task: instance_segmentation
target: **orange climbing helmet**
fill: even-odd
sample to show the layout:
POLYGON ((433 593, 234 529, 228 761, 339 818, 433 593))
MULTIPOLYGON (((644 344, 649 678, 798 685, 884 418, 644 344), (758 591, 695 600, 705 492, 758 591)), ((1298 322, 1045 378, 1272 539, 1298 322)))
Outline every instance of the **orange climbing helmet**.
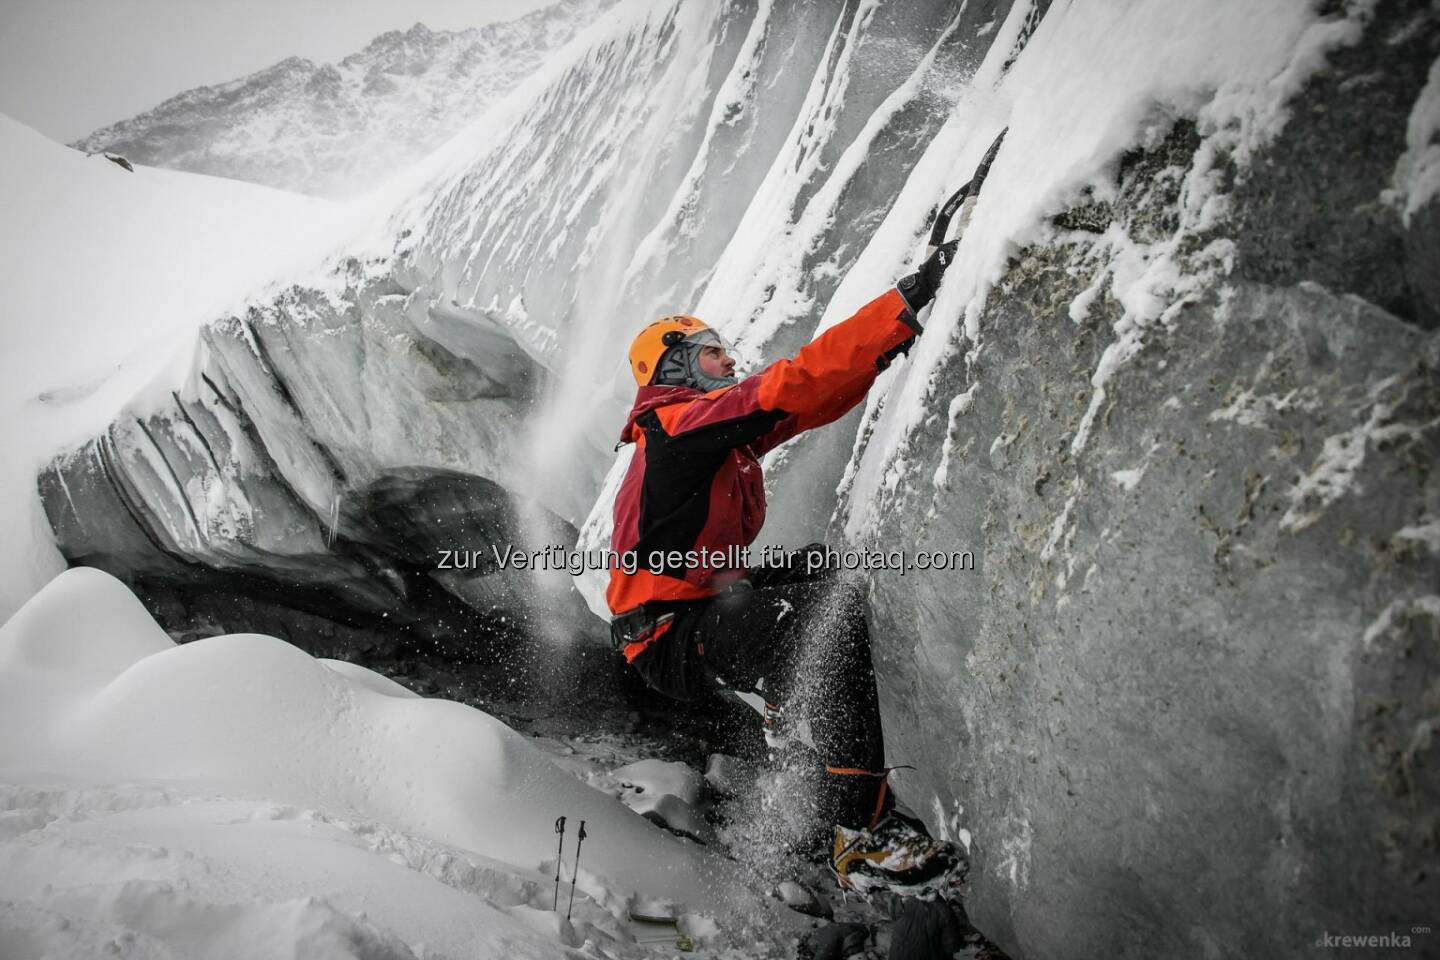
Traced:
POLYGON ((665 353, 671 348, 682 343, 720 346, 723 350, 726 346, 723 340, 713 329, 697 318, 686 315, 672 315, 650 323, 634 338, 629 350, 629 359, 632 373, 638 385, 643 386, 649 385, 665 353))

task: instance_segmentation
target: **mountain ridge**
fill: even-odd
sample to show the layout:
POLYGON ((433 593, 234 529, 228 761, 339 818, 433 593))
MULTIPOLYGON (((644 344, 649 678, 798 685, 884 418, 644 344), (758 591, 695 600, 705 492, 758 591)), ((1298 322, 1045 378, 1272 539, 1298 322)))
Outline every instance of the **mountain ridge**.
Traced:
POLYGON ((415 163, 485 111, 612 4, 615 0, 562 0, 517 19, 458 30, 434 30, 419 21, 408 29, 381 32, 361 49, 329 64, 293 55, 245 76, 180 92, 148 110, 100 128, 69 144, 87 152, 119 152, 135 163, 227 177, 333 199, 351 197, 371 189, 398 170, 415 163))

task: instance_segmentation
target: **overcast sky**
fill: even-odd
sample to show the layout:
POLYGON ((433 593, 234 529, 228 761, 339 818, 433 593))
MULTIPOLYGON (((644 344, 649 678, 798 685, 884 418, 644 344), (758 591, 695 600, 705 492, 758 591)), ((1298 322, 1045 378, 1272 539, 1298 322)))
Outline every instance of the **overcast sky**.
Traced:
POLYGON ((0 0, 0 110, 60 142, 70 142, 104 125, 134 115, 185 89, 235 79, 295 54, 319 62, 332 62, 362 47, 380 33, 422 22, 434 29, 456 29, 517 17, 547 4, 550 0, 111 0, 0 0))

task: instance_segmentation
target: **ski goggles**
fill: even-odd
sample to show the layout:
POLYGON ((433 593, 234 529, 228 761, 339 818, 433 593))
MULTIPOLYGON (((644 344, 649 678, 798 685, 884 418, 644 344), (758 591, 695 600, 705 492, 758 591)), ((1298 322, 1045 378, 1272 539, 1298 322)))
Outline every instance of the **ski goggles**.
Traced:
POLYGON ((705 327, 687 335, 678 330, 669 331, 663 336, 662 343, 667 347, 673 347, 681 344, 694 345, 701 348, 709 346, 714 346, 725 352, 729 353, 729 345, 718 333, 711 328, 705 327))
POLYGON ((710 346, 717 347, 726 353, 730 352, 728 343, 713 328, 704 328, 684 338, 683 342, 701 347, 710 346))

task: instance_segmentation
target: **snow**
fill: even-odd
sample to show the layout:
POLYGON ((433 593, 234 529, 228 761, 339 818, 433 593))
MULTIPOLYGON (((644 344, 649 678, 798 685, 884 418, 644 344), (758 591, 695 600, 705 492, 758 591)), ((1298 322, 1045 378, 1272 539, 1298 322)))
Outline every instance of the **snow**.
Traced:
MULTIPOLYGON (((636 792, 641 797, 673 796, 692 806, 699 803, 701 775, 684 763, 651 759, 636 762, 613 770, 609 775, 612 780, 636 792)), ((646 812, 640 806, 648 801, 638 799, 630 805, 639 812, 646 812)))
POLYGON ((1112 482, 1127 492, 1132 491, 1138 486, 1148 469, 1152 458, 1161 447, 1160 442, 1156 441, 1151 443, 1141 462, 1133 467, 1112 471, 1109 475, 1112 482))
POLYGON ((980 384, 976 383, 962 393, 953 397, 948 406, 947 413, 947 430, 941 453, 940 461, 932 477, 932 486, 938 490, 945 489, 948 481, 949 466, 954 452, 954 436, 958 419, 970 411, 974 402, 975 392, 980 384))
POLYGON ((334 198, 355 197, 428 154, 499 99, 614 0, 563 0, 517 19, 459 31, 431 30, 419 23, 406 32, 390 31, 335 64, 318 64, 294 56, 236 81, 184 91, 147 112, 94 132, 75 145, 83 149, 114 148, 146 164, 250 181, 291 191, 334 198))
POLYGON ((693 233, 693 225, 686 222, 686 207, 692 203, 706 172, 710 146, 718 132, 734 124, 753 95, 753 88, 758 79, 757 70, 775 0, 761 0, 735 61, 716 93, 714 106, 696 156, 681 185, 675 192, 669 207, 651 232, 638 243, 626 272, 626 280, 633 278, 646 263, 661 257, 667 252, 665 240, 667 227, 673 223, 681 223, 684 229, 693 233))
MULTIPOLYGON (((0 952, 18 958, 54 951, 87 953, 114 942, 129 956, 548 957, 591 940, 593 956, 635 956, 626 913, 636 898, 667 897, 700 928, 721 909, 763 910, 743 888, 736 866, 658 828, 551 762, 539 749, 490 716, 455 702, 420 698, 362 667, 315 659, 278 639, 252 633, 221 636, 175 646, 122 583, 99 570, 75 567, 52 580, 0 629, 0 952), (587 823, 573 925, 547 914, 553 895, 557 815, 587 823)), ((574 846, 562 867, 569 882, 574 846)))
POLYGON ((0 617, 9 615, 65 564, 52 543, 34 483, 39 469, 54 453, 102 432, 124 405, 150 388, 163 394, 173 387, 193 348, 193 333, 200 325, 322 257, 355 214, 351 208, 242 183, 137 166, 132 174, 99 156, 90 158, 53 142, 8 117, 0 116, 0 282, 4 290, 4 349, 0 351, 0 446, 6 453, 0 475, 0 617))
POLYGON ((1094 301, 1101 291, 1109 275, 1109 271, 1103 269, 1098 271, 1089 286, 1073 299, 1068 310, 1068 315, 1072 322, 1079 324, 1085 320, 1094 301))
MULTIPOLYGON (((831 132, 846 91, 855 44, 846 44, 831 73, 818 71, 786 141, 787 148, 778 155, 719 264, 696 310, 699 316, 748 321, 745 325, 721 328, 744 351, 745 343, 764 344, 781 326, 808 313, 816 306, 802 295, 808 285, 804 263, 833 225, 836 207, 865 162, 874 141, 897 113, 920 94, 938 53, 959 22, 957 17, 905 79, 869 118, 862 131, 835 162, 823 184, 792 224, 790 201, 816 173, 821 163, 822 147, 831 132), (760 313, 740 313, 735 306, 763 302, 760 313), (762 292, 773 288, 777 294, 768 298, 762 292)), ((875 2, 859 3, 851 20, 851 30, 874 12, 875 2)), ((829 308, 816 328, 816 334, 849 316, 829 308)), ((830 45, 838 43, 841 23, 837 21, 830 45)), ((828 47, 823 61, 832 60, 828 47)))
MULTIPOLYGON (((937 374, 960 354, 980 351, 983 303, 1011 254, 1025 244, 1053 239, 1046 221, 1088 186, 1104 198, 1115 162, 1127 147, 1154 141, 1176 116, 1195 116, 1207 143, 1185 183, 1183 228, 1169 240, 1141 245, 1116 228, 1098 243, 1092 297, 1106 285, 1125 310, 1092 378, 1093 395, 1071 448, 1081 454, 1107 396, 1107 381, 1142 347, 1151 324, 1173 322, 1177 307, 1230 262, 1223 242, 1182 258, 1183 241, 1224 214, 1213 184, 1223 154, 1242 161, 1283 123, 1286 99, 1322 61, 1326 50, 1355 36, 1354 19, 1322 21, 1300 0, 1254 7, 1236 0, 1198 8, 1170 0, 1082 11, 1063 1, 1052 6, 1011 68, 1005 69, 1034 7, 1021 1, 995 29, 993 48, 975 76, 947 86, 935 77, 940 38, 834 157, 824 151, 856 66, 841 29, 862 32, 875 7, 868 2, 826 24, 825 49, 796 106, 789 128, 735 219, 701 223, 694 208, 702 183, 718 176, 709 146, 761 97, 752 69, 764 52, 774 7, 761 3, 725 70, 713 70, 724 5, 627 0, 597 19, 492 109, 419 164, 367 198, 366 229, 333 246, 361 258, 368 276, 404 262, 424 297, 453 295, 455 308, 486 316, 555 377, 527 454, 539 500, 576 520, 594 495, 592 448, 604 449, 625 382, 620 332, 634 325, 634 304, 705 288, 696 309, 725 329, 754 362, 778 328, 823 307, 817 330, 838 322, 916 263, 924 242, 917 231, 936 200, 965 180, 997 130, 1010 129, 959 255, 912 356, 885 374, 866 406, 867 439, 842 482, 855 507, 845 530, 862 540, 917 461, 903 454, 910 435, 942 402, 933 395, 937 374), (806 275, 818 243, 833 234, 839 201, 852 189, 880 131, 914 100, 939 94, 953 99, 951 119, 929 145, 892 209, 827 304, 813 304, 806 275), (664 278, 659 265, 702 228, 728 238, 704 277, 664 278), (544 132, 561 119, 590 146, 583 168, 571 168, 565 151, 545 153, 544 132), (581 277, 574 291, 530 280, 557 272, 581 277), (567 324, 571 296, 585 315, 567 324), (631 297, 641 272, 653 286, 631 297), (695 145, 676 140, 681 129, 694 131, 695 145)), ((249 235, 218 255, 185 257, 196 245, 177 244, 178 254, 128 260, 126 282, 74 316, 103 316, 121 291, 144 327, 166 316, 189 328, 221 311, 198 301, 167 311, 162 300, 196 288, 226 304, 278 274, 304 275, 307 286, 335 291, 346 279, 332 271, 293 269, 297 256, 249 235), (164 263, 197 283, 151 278, 164 263), (248 267, 273 251, 271 271, 248 267)), ((584 525, 583 547, 606 546, 611 498, 624 463, 616 462, 584 525)), ((99 432, 130 388, 117 384, 69 439, 99 432)), ((54 290, 58 277, 16 256, 8 269, 33 290, 54 290)), ((27 493, 28 515, 6 524, 27 544, 44 544, 43 519, 27 493)), ((182 347, 168 368, 152 356, 153 398, 164 396, 189 358, 182 347)), ((203 497, 205 526, 247 516, 243 505, 203 497)), ((77 398, 100 383, 98 373, 80 385, 70 373, 49 383, 53 397, 77 398)), ((594 611, 603 615, 603 574, 582 576, 579 587, 594 611)), ((91 203, 70 232, 88 244, 104 205, 91 203)), ((265 218, 256 202, 228 220, 262 229, 265 218)), ((44 579, 23 571, 8 610, 44 579)), ((51 552, 24 567, 51 575, 60 565, 51 552)), ((112 221, 117 230, 134 221, 132 207, 112 221)), ((322 505, 333 498, 304 488, 305 498, 322 505)), ((54 299, 37 292, 27 314, 54 299)), ((135 181, 177 175, 141 170, 135 181)), ((62 441, 42 430, 50 450, 62 441)))
MULTIPOLYGON (((847 538, 864 541, 908 485, 914 432, 941 410, 940 374, 962 359, 977 377, 949 399, 946 442, 931 484, 945 486, 953 441, 984 372, 985 304, 1014 254, 1031 244, 1078 244, 1049 223, 1086 190, 1110 200, 1118 157, 1134 146, 1155 146, 1178 117, 1195 119, 1203 144, 1181 183, 1180 229, 1143 244, 1117 226, 1089 242, 1094 275, 1056 322, 1086 321, 1102 292, 1121 307, 1070 450, 1084 458, 1114 377, 1191 298, 1229 270, 1231 250, 1223 240, 1184 254, 1226 215, 1218 172, 1247 159, 1285 124, 1286 103, 1335 46, 1354 40, 1365 9, 1325 21, 1303 0, 1085 4, 1056 0, 1017 59, 1035 4, 1023 0, 983 29, 995 42, 976 75, 937 91, 933 48, 842 150, 826 153, 854 68, 838 14, 788 128, 731 214, 695 209, 704 184, 729 174, 709 145, 737 131, 761 94, 748 70, 761 60, 777 5, 760 2, 730 66, 712 71, 726 4, 627 0, 583 32, 475 124, 362 203, 338 206, 229 182, 86 159, 0 118, 6 305, 0 531, 6 541, 0 614, 11 612, 61 568, 34 491, 34 472, 55 451, 103 432, 129 400, 132 413, 166 395, 190 364, 195 328, 296 277, 324 293, 346 282, 325 255, 343 248, 373 277, 403 266, 419 300, 437 296, 504 329, 559 385, 534 431, 534 485, 571 471, 578 450, 611 442, 596 429, 627 390, 621 336, 655 300, 690 297, 755 362, 784 325, 821 313, 816 330, 838 323, 918 262, 928 212, 967 178, 999 129, 1010 130, 921 340, 877 382, 845 478, 847 538), (810 279, 842 261, 811 262, 884 126, 921 95, 950 97, 953 112, 828 303, 814 303, 810 279), (703 232, 727 238, 709 260, 674 255, 703 232), (587 144, 580 168, 546 134, 587 144), (664 272, 669 260, 705 268, 689 278, 664 272)), ((749 905, 734 867, 663 831, 555 764, 491 717, 459 704, 423 699, 360 667, 313 659, 273 637, 238 633, 176 647, 115 580, 83 568, 56 576, 0 630, 0 938, 5 952, 97 952, 112 942, 135 955, 227 956, 252 944, 303 955, 543 956, 571 947, 624 955, 626 904, 663 896, 683 900, 697 930, 714 923, 695 915, 749 905), (590 823, 574 923, 546 911, 554 870, 554 817, 590 823)), ((1390 408, 1378 401, 1362 425, 1328 439, 1312 471, 1297 480, 1285 528, 1298 531, 1350 487, 1390 408)), ((1395 179, 1408 207, 1433 195, 1434 71, 1395 179)), ((630 451, 617 458, 582 531, 581 550, 608 546, 612 501, 630 451)), ((1040 559, 1057 562, 1084 516, 1078 479, 1051 523, 1040 559)), ((244 521, 248 509, 205 488, 176 493, 178 503, 204 503, 196 529, 244 521)), ((1254 427, 1294 399, 1243 394, 1211 418, 1254 427)), ((1010 882, 1025 884, 1030 826, 1021 817, 1000 848, 1010 882)), ((605 615, 601 572, 577 581, 591 608, 605 615)), ((1109 474, 1125 490, 1141 482, 1144 464, 1109 474)), ((655 785, 655 769, 594 786, 655 785)), ((1016 435, 1002 432, 989 449, 998 469, 1016 435)), ((861 2, 847 24, 863 25, 876 6, 861 2)))
MULTIPOLYGON (((1078 478, 1072 482, 1072 490, 1061 510, 1052 521, 1049 537, 1038 555, 1042 561, 1047 562, 1054 558, 1056 551, 1066 545, 1074 533, 1070 525, 1071 514, 1078 502, 1083 488, 1082 482, 1078 478)), ((1060 580, 1062 588, 1064 578, 1060 580)))
POLYGON ((854 475, 846 534, 854 542, 872 535, 885 511, 891 464, 903 459, 904 444, 935 408, 934 383, 962 342, 973 355, 983 349, 982 320, 987 297, 1018 249, 1057 239, 1047 221, 1075 201, 1088 186, 1101 201, 1113 192, 1113 168, 1125 149, 1155 143, 1178 117, 1194 117, 1204 142, 1182 185, 1180 230, 1154 245, 1138 243, 1115 226, 1097 242, 1103 267, 1068 315, 1079 320, 1106 279, 1123 312, 1091 378, 1093 393, 1070 449, 1081 456, 1105 400, 1107 383, 1142 347, 1150 325, 1174 322, 1180 306, 1229 268, 1232 250, 1221 240, 1193 255, 1181 256, 1184 240, 1214 225, 1226 212, 1216 186, 1221 155, 1241 165, 1284 126, 1287 101, 1323 62, 1328 50, 1358 38, 1364 8, 1343 19, 1320 20, 1311 6, 1297 0, 1259 5, 1237 0, 1198 5, 1169 0, 1134 4, 1084 6, 1069 2, 1053 3, 1011 69, 1003 69, 1032 5, 1015 3, 982 65, 957 101, 952 116, 912 174, 911 181, 877 236, 877 242, 900 229, 891 222, 920 223, 919 210, 967 179, 989 142, 1003 126, 1009 129, 926 328, 903 370, 886 384, 885 406, 854 475))
POLYGON ((579 946, 577 929, 600 940, 619 931, 619 924, 581 895, 573 927, 549 912, 553 884, 366 820, 331 817, 314 810, 260 801, 187 796, 172 789, 145 789, 123 784, 110 787, 0 787, 0 804, 9 822, 28 817, 32 826, 0 842, 0 953, 9 958, 117 955, 136 958, 343 957, 555 957, 562 943, 579 946), (548 918, 569 928, 545 935, 516 914, 531 904, 543 904, 548 918))
POLYGON ((1133 491, 1142 479, 1147 468, 1143 465, 1140 467, 1122 470, 1112 471, 1110 475, 1112 481, 1125 491, 1133 491))
POLYGON ((1296 407, 1299 389, 1291 390, 1283 396, 1258 394, 1248 388, 1238 393, 1232 401, 1224 407, 1211 412, 1208 418, 1211 422, 1220 421, 1231 421, 1243 426, 1252 427, 1263 427, 1267 425, 1270 414, 1288 412, 1296 407))
POLYGON ((1440 59, 1431 65, 1426 84, 1415 102, 1407 125, 1406 150, 1397 163, 1393 179, 1393 192, 1387 198, 1399 203, 1404 223, 1408 229, 1415 214, 1432 201, 1440 190, 1440 59))
POLYGON ((632 810, 682 834, 703 840, 711 836, 712 832, 700 813, 702 774, 683 763, 647 758, 586 779, 590 785, 613 795, 632 810))
POLYGON ((1440 622, 1440 595, 1431 594, 1415 597, 1398 599, 1389 603, 1366 629, 1361 638, 1361 646, 1368 651, 1376 641, 1394 626, 1397 616, 1408 617, 1417 614, 1428 616, 1433 621, 1440 622))
POLYGON ((1406 425, 1390 423, 1396 405, 1378 398, 1394 385, 1399 377, 1389 377, 1372 388, 1373 404, 1365 421, 1350 429, 1326 437, 1319 455, 1308 472, 1297 478, 1289 493, 1290 504, 1280 522, 1281 529, 1296 534, 1312 525, 1329 505, 1348 493, 1358 489, 1357 475, 1365 461, 1370 444, 1385 441, 1412 429, 1406 425))
POLYGON ((1394 538, 1398 540, 1405 540, 1421 544, 1432 553, 1440 554, 1440 520, 1428 518, 1419 523, 1408 525, 1395 533, 1394 538))
MULTIPOLYGON (((813 302, 812 279, 834 269, 834 258, 817 262, 817 247, 835 242, 837 208, 862 177, 874 145, 903 109, 935 93, 938 53, 959 23, 958 15, 878 105, 834 159, 824 155, 855 70, 853 58, 857 24, 864 26, 875 5, 862 4, 830 25, 814 76, 807 75, 803 99, 786 118, 788 131, 765 162, 764 174, 737 208, 743 212, 732 224, 710 210, 706 228, 728 239, 708 276, 688 281, 705 289, 691 312, 703 316, 736 344, 743 368, 758 369, 776 333, 791 323, 811 325, 816 333, 844 319, 892 283, 912 251, 916 231, 935 198, 912 190, 896 200, 910 205, 904 225, 872 239, 826 304, 813 302), (813 187, 813 191, 794 216, 795 197, 813 187), (841 29, 851 29, 849 43, 842 46, 841 29)), ((766 37, 763 22, 772 7, 762 3, 723 82, 695 158, 663 215, 640 241, 625 274, 626 286, 649 265, 662 262, 696 232, 698 183, 715 160, 707 147, 753 105, 753 68, 766 37)), ((625 464, 615 462, 583 528, 581 542, 586 548, 608 545, 608 516, 625 464)), ((603 578, 590 573, 576 583, 596 614, 609 614, 602 601, 603 578)), ((617 394, 629 391, 627 376, 613 382, 617 394)), ((590 388, 589 395, 610 393, 604 385, 590 388)), ((609 339, 624 341, 618 329, 609 339)), ((776 450, 768 464, 784 454, 776 450)))
POLYGON ((1024 887, 1028 882, 1028 874, 1030 863, 1033 832, 1028 818, 1011 816, 1006 817, 1007 823, 1014 832, 1001 837, 999 856, 993 868, 997 877, 1008 881, 1012 887, 1024 887))

